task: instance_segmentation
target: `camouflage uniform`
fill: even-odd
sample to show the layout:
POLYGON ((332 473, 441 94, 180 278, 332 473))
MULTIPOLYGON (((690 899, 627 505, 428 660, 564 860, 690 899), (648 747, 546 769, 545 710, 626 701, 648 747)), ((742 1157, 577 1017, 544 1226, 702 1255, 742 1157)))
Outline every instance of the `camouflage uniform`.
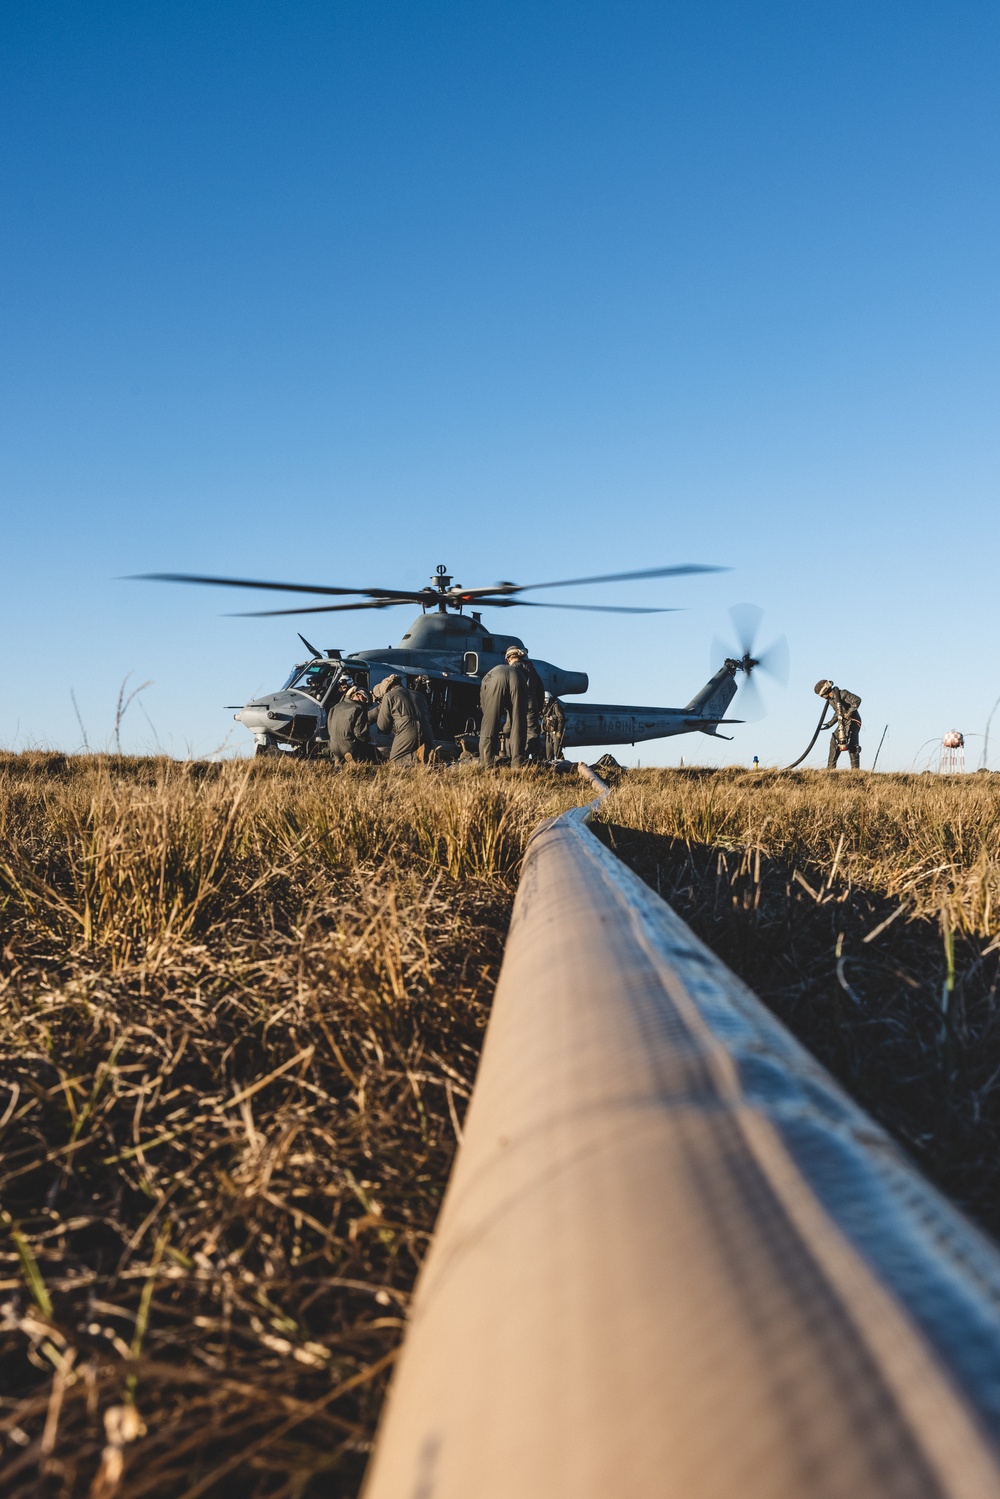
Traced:
POLYGON ((369 707, 365 704, 344 698, 332 707, 327 718, 330 759, 341 762, 348 758, 358 762, 378 763, 377 749, 369 742, 369 707))
POLYGON ((426 745, 427 737, 417 696, 401 684, 396 684, 387 690, 380 701, 377 719, 378 729, 384 733, 392 732, 393 738, 389 759, 390 763, 398 765, 411 763, 420 748, 426 745))
POLYGON ((827 768, 836 769, 840 753, 847 751, 852 769, 860 769, 860 749, 859 736, 861 721, 857 711, 861 702, 860 696, 832 686, 825 696, 836 716, 836 724, 831 735, 827 768))
POLYGON ((566 717, 563 707, 558 698, 553 696, 542 712, 541 724, 545 737, 545 759, 553 763, 561 758, 563 740, 565 735, 566 717))
POLYGON ((528 712, 528 677, 516 664, 506 664, 494 667, 484 676, 481 685, 480 698, 483 716, 480 731, 480 757, 483 765, 492 765, 496 760, 505 716, 509 718, 509 745, 512 768, 522 768, 526 763, 528 712))

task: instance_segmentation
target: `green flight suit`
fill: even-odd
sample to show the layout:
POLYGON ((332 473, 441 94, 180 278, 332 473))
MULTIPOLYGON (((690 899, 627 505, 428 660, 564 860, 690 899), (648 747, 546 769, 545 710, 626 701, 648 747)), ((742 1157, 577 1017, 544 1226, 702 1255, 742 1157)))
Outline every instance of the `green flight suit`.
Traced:
POLYGON ((566 717, 564 709, 558 698, 553 697, 543 711, 541 723, 545 736, 545 759, 553 763, 561 758, 566 724, 566 717))
POLYGON ((847 751, 852 769, 860 769, 860 749, 859 736, 861 720, 857 711, 861 702, 861 697, 834 686, 826 696, 836 717, 836 723, 831 736, 827 768, 832 769, 836 768, 840 753, 847 751))
POLYGON ((511 768, 522 768, 526 763, 528 712, 528 676, 513 663, 493 667, 482 679, 480 697, 483 717, 480 732, 480 757, 483 765, 492 765, 496 759, 505 718, 509 719, 508 736, 511 768))
POLYGON ((369 741, 369 707, 365 704, 343 699, 332 707, 327 716, 330 759, 340 762, 350 757, 353 761, 379 763, 376 747, 369 741))
POLYGON ((427 737, 419 704, 416 700, 419 695, 400 684, 389 689, 381 699, 377 719, 377 728, 384 733, 392 733, 393 737, 389 759, 390 763, 397 765, 411 763, 416 753, 427 741, 427 737))
POLYGON ((434 748, 436 740, 431 714, 431 708, 430 701, 426 693, 418 688, 412 688, 408 690, 416 706, 420 721, 422 736, 422 745, 427 757, 434 748))
POLYGON ((545 689, 537 670, 530 660, 526 659, 516 663, 525 678, 527 693, 527 751, 531 759, 538 762, 545 754, 541 726, 541 719, 545 704, 545 689))

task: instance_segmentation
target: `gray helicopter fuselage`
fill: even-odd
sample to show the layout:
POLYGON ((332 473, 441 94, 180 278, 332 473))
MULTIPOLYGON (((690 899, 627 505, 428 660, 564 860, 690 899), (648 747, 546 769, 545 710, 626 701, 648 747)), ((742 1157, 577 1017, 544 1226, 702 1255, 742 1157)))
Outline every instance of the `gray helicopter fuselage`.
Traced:
MULTIPOLYGON (((513 646, 526 649, 520 637, 487 631, 478 617, 434 612, 425 614, 414 620, 397 647, 358 651, 352 659, 371 662, 377 673, 372 676, 372 685, 388 672, 377 672, 379 665, 391 671, 464 676, 477 681, 491 668, 504 662, 506 651, 513 646)), ((590 682, 586 673, 566 670, 533 656, 533 662, 547 692, 560 696, 586 692, 590 682)))
MULTIPOLYGON (((408 680, 421 674, 430 678, 432 717, 440 740, 454 739, 457 734, 478 732, 480 680, 493 667, 503 662, 509 646, 525 647, 519 637, 488 631, 477 615, 434 612, 415 618, 397 647, 362 650, 347 656, 333 650, 296 666, 282 689, 249 702, 234 717, 253 733, 259 749, 290 748, 305 753, 317 752, 326 744, 326 714, 338 697, 344 676, 369 689, 394 672, 408 680)), ((567 747, 628 744, 697 731, 714 734, 737 688, 728 662, 684 709, 564 702, 567 747)), ((547 692, 561 698, 586 692, 589 681, 586 673, 566 670, 539 658, 531 658, 547 692)))
POLYGON ((571 747, 595 745, 629 744, 692 732, 701 732, 716 737, 719 723, 740 722, 723 717, 737 690, 732 662, 727 661, 684 709, 581 703, 567 703, 563 705, 566 721, 564 745, 571 747))

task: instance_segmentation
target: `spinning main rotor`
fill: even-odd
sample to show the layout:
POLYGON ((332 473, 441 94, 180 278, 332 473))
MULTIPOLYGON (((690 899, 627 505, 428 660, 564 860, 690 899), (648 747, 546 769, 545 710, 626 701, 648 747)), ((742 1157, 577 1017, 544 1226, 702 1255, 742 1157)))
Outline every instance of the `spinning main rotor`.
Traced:
POLYGON ((523 599, 519 595, 532 590, 709 573, 727 570, 716 566, 690 564, 526 585, 506 581, 485 587, 465 588, 456 583, 443 564, 438 566, 429 586, 416 590, 315 585, 172 573, 158 573, 137 575, 144 580, 249 588, 327 596, 357 595, 355 602, 258 611, 240 611, 242 617, 254 617, 387 608, 406 603, 418 604, 424 609, 434 608, 443 613, 453 610, 460 612, 468 604, 485 604, 494 607, 524 606, 570 609, 579 611, 642 614, 673 611, 662 608, 548 602, 523 599))

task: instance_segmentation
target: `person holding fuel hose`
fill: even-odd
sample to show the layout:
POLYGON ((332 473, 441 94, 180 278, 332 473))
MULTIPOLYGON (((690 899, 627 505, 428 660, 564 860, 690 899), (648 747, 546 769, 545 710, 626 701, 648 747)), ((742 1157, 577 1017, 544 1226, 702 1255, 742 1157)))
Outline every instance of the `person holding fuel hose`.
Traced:
POLYGON ((837 688, 830 679, 821 679, 815 686, 815 692, 829 703, 833 711, 834 717, 827 765, 827 769, 836 769, 840 753, 848 752, 851 769, 860 769, 860 748, 859 737, 861 721, 858 711, 861 701, 860 697, 843 689, 837 688))

